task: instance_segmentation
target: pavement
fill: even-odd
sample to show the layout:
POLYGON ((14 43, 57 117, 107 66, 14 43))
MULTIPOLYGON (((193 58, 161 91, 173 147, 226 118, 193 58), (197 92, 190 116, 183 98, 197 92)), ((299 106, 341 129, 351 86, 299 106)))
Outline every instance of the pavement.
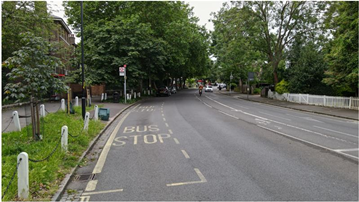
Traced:
MULTIPOLYGON (((18 113, 20 117, 20 122, 21 128, 23 128, 27 125, 31 123, 31 119, 29 118, 21 118, 21 116, 30 116, 30 105, 26 103, 21 105, 4 106, 2 108, 2 133, 6 132, 15 131, 16 129, 12 120, 12 115, 13 111, 18 111, 18 113)), ((110 110, 110 114, 109 121, 103 121, 101 122, 108 123, 109 123, 115 118, 116 114, 128 106, 128 104, 101 102, 101 97, 93 97, 92 100, 92 105, 103 105, 102 109, 103 108, 109 108, 110 110)), ((47 112, 53 113, 59 110, 60 110, 61 101, 50 101, 43 103, 47 112)), ((90 110, 90 117, 93 117, 94 111, 93 109, 91 112, 90 110)), ((79 106, 81 106, 81 100, 79 100, 79 106)), ((75 103, 74 99, 72 103, 75 103)))
POLYGON ((236 92, 231 92, 223 90, 221 91, 215 91, 215 93, 219 93, 225 95, 231 96, 238 99, 249 100, 249 101, 263 103, 276 106, 292 109, 302 111, 331 116, 349 119, 355 120, 359 120, 358 114, 358 110, 350 109, 339 108, 327 107, 318 106, 295 103, 284 101, 276 100, 268 98, 262 97, 259 95, 248 95, 248 99, 246 94, 244 94, 236 92))

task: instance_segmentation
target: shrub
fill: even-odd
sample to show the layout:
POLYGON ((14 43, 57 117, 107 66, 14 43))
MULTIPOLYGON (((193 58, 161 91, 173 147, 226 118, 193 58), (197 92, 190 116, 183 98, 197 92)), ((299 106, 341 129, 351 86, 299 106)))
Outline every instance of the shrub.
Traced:
POLYGON ((253 94, 260 94, 261 90, 260 88, 255 88, 253 92, 253 94))
POLYGON ((276 85, 275 90, 276 92, 280 94, 287 93, 289 92, 288 88, 289 84, 288 82, 283 79, 283 80, 276 85))

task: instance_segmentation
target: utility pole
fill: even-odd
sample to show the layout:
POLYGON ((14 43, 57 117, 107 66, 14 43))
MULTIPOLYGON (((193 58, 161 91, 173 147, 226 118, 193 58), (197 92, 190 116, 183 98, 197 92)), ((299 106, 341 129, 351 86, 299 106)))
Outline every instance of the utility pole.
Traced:
POLYGON ((84 79, 85 81, 84 72, 84 55, 83 38, 83 1, 80 2, 81 8, 81 48, 82 54, 81 58, 82 68, 82 116, 84 120, 85 118, 86 109, 85 98, 85 84, 84 79))

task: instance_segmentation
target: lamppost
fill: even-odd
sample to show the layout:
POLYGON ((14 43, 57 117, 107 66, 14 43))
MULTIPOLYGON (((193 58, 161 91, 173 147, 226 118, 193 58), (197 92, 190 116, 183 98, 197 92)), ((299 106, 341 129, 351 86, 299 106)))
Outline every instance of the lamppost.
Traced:
POLYGON ((85 86, 84 79, 85 81, 84 72, 84 56, 83 39, 83 1, 80 2, 81 8, 81 48, 82 54, 81 58, 82 72, 82 116, 84 120, 85 118, 86 109, 85 98, 85 86))

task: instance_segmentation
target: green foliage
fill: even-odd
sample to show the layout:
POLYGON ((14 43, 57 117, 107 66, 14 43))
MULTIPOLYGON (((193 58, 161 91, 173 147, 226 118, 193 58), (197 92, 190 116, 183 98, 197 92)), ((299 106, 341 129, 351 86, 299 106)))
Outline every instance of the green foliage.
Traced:
POLYGON ((330 44, 330 52, 326 56, 326 60, 328 63, 329 67, 328 71, 325 72, 326 78, 322 79, 324 83, 340 88, 347 86, 352 90, 353 94, 358 95, 358 22, 359 24, 358 15, 358 1, 352 1, 350 2, 337 2, 331 6, 334 8, 332 9, 337 11, 338 15, 333 18, 332 25, 333 29, 335 29, 334 33, 334 40, 330 44))
POLYGON ((13 98, 19 101, 30 98, 32 96, 39 99, 43 97, 48 91, 51 88, 58 92, 62 92, 66 90, 66 86, 61 80, 54 78, 51 74, 55 68, 58 68, 62 66, 60 59, 50 55, 49 53, 54 52, 53 47, 44 39, 40 37, 36 37, 31 33, 27 32, 27 33, 20 34, 22 38, 21 41, 24 45, 20 50, 14 52, 14 56, 8 58, 5 62, 4 67, 11 69, 11 72, 7 74, 7 76, 11 82, 6 84, 5 89, 6 99, 13 98))
POLYGON ((261 93, 261 89, 259 88, 255 88, 253 92, 253 94, 260 94, 261 93))
MULTIPOLYGON (((126 64, 129 89, 140 86, 140 82, 148 79, 162 81, 169 78, 192 77, 197 74, 201 74, 209 67, 207 48, 208 50, 208 34, 203 27, 199 27, 196 23, 198 20, 192 16, 191 10, 188 5, 182 2, 169 2, 162 1, 158 2, 84 2, 84 27, 86 39, 84 45, 87 52, 85 60, 92 72, 88 76, 93 83, 98 83, 106 81, 108 85, 116 86, 121 88, 124 79, 119 79, 118 72, 118 67, 126 64)), ((68 23, 79 29, 80 15, 80 9, 79 2, 65 2, 65 10, 66 14, 69 18, 68 23)))
POLYGON ((330 95, 331 89, 321 82, 324 77, 324 73, 327 69, 327 65, 324 59, 324 54, 323 50, 320 50, 320 46, 311 41, 307 42, 297 37, 289 53, 289 66, 286 72, 286 79, 289 83, 288 90, 293 93, 300 93, 317 94, 321 95, 323 94, 330 95))
POLYGON ((289 87, 288 81, 287 83, 285 80, 282 80, 282 81, 278 83, 275 87, 275 91, 280 94, 287 93, 289 93, 288 87, 289 87))
MULTIPOLYGON (((82 131, 83 123, 81 115, 81 107, 75 107, 76 115, 69 115, 64 112, 60 112, 48 114, 43 120, 44 132, 42 141, 33 141, 32 137, 26 135, 28 127, 30 131, 31 126, 24 127, 21 132, 11 132, 2 134, 2 191, 6 188, 16 167, 17 155, 21 152, 27 152, 30 159, 42 159, 51 153, 60 140, 61 134, 61 127, 67 125, 69 129, 69 133, 73 135, 82 134, 76 138, 69 136, 69 153, 62 152, 60 146, 48 160, 37 163, 29 162, 30 179, 29 177, 30 200, 38 200, 42 201, 49 200, 56 191, 62 180, 77 163, 78 159, 87 148, 89 143, 101 130, 105 126, 99 121, 90 120, 88 132, 82 131)), ((7 193, 2 201, 16 200, 17 192, 16 176, 14 181, 11 185, 7 193)))

